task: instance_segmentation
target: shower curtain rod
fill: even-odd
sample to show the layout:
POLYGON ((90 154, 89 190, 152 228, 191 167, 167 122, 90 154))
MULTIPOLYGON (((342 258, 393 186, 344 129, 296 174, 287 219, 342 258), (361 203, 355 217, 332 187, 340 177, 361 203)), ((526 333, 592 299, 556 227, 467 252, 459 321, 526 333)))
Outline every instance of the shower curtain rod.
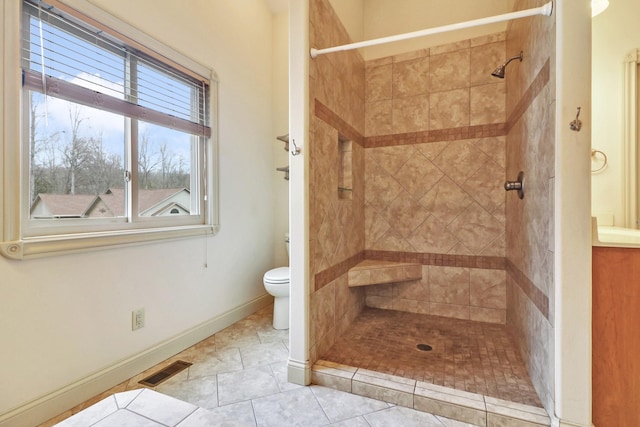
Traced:
POLYGON ((319 55, 341 51, 345 51, 382 44, 394 42, 451 31, 495 23, 537 15, 551 16, 553 11, 553 0, 540 7, 519 11, 453 24, 422 30, 365 41, 357 42, 328 48, 320 49, 310 48, 310 57, 315 58, 319 55))

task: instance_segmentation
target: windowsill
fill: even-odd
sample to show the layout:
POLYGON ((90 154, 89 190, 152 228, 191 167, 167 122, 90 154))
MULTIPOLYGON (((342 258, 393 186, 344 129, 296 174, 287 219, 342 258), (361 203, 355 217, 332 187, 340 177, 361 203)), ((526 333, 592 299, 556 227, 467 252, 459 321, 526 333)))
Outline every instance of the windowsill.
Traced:
POLYGON ((88 233, 30 238, 17 241, 0 242, 0 254, 10 259, 21 260, 96 250, 149 243, 160 241, 198 236, 217 233, 219 225, 197 225, 176 227, 88 233))

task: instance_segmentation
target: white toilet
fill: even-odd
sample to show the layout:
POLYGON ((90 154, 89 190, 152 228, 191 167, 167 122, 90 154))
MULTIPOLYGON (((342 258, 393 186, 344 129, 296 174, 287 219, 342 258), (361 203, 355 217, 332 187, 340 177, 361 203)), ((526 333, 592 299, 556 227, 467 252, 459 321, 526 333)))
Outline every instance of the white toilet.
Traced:
MULTIPOLYGON (((289 306, 290 284, 290 267, 279 267, 270 270, 265 273, 263 277, 264 286, 267 292, 274 297, 273 327, 276 329, 289 329, 289 306)), ((289 236, 287 232, 285 239, 287 254, 289 254, 289 236)))

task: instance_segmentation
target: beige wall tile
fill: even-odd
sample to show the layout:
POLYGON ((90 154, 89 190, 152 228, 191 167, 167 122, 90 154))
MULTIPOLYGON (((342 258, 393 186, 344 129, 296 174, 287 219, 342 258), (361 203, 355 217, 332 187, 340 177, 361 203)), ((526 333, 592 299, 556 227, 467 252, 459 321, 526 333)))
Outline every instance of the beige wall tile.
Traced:
POLYGON ((474 255, 474 253, 462 243, 460 242, 449 251, 448 254, 459 255, 474 255))
POLYGON ((412 313, 429 314, 429 303, 426 301, 420 301, 408 299, 395 298, 393 299, 392 308, 393 310, 407 312, 412 313))
POLYGON ((392 298, 394 293, 393 292, 393 287, 394 287, 393 283, 388 283, 386 284, 376 284, 369 286, 365 287, 365 292, 366 296, 375 296, 392 298))
POLYGON ((317 345, 320 339, 326 335, 334 326, 335 314, 335 285, 331 283, 311 295, 310 305, 311 329, 311 342, 317 345))
POLYGON ((411 281, 400 282, 394 284, 393 293, 393 297, 396 298, 408 300, 424 301, 428 301, 429 297, 428 286, 427 284, 420 280, 413 280, 411 281))
POLYGON ((429 94, 393 99, 392 126, 392 130, 394 134, 425 131, 429 129, 429 94))
POLYGON ((429 266, 430 301, 438 303, 453 304, 463 306, 468 306, 470 301, 469 272, 469 268, 455 267, 451 267, 429 266))
POLYGON ((464 49, 453 52, 430 56, 430 71, 429 75, 430 79, 430 92, 436 92, 449 91, 455 89, 468 88, 470 80, 470 53, 469 49, 464 49))
POLYGON ((430 160, 434 160, 448 145, 450 141, 439 141, 437 142, 433 142, 420 144, 416 144, 415 147, 430 160))
POLYGON ((392 65, 392 64, 375 67, 368 67, 366 70, 366 91, 365 102, 371 102, 383 100, 387 100, 392 98, 392 65))
POLYGON ((489 308, 506 309, 506 274, 504 270, 496 270, 470 269, 470 303, 472 306, 489 308))
POLYGON ((469 320, 470 313, 469 312, 469 305, 460 305, 444 304, 440 303, 430 302, 429 306, 430 314, 431 315, 469 320))
POLYGON ((472 306, 469 308, 470 312, 470 320, 489 323, 504 324, 506 323, 506 309, 496 309, 490 308, 474 307, 472 306))
POLYGON ((430 190, 434 187, 443 176, 443 172, 438 168, 421 152, 416 150, 414 154, 400 169, 394 176, 397 181, 415 200, 419 200, 430 190))
POLYGON ((372 247, 374 242, 381 238, 391 227, 391 226, 383 216, 379 214, 371 207, 367 206, 365 209, 365 247, 368 248, 372 247))
POLYGON ((384 101, 371 102, 367 102, 365 106, 365 128, 366 136, 387 135, 392 133, 392 111, 393 105, 391 100, 382 100, 384 101))
POLYGON ((503 202, 503 203, 495 208, 491 213, 495 218, 503 224, 507 223, 506 222, 505 207, 505 202, 503 202))
POLYGON ((503 123, 506 121, 505 110, 505 86, 504 82, 499 82, 478 86, 470 87, 470 125, 478 125, 503 123))
POLYGON ((499 80, 490 74, 505 61, 506 53, 506 45, 505 40, 488 44, 482 44, 471 48, 470 53, 471 62, 470 79, 470 85, 474 86, 493 83, 499 80))
POLYGON ((461 185, 469 178, 477 172, 489 159, 485 154, 476 148, 473 140, 460 140, 450 142, 446 147, 434 160, 434 164, 440 168, 447 176, 459 185, 461 185))
POLYGON ((381 167, 391 175, 398 173, 403 166, 416 152, 415 148, 411 145, 401 145, 367 149, 366 152, 367 161, 370 168, 381 167), (372 161, 378 164, 376 165, 371 165, 372 161))
POLYGON ((389 309, 389 310, 393 308, 393 297, 372 296, 366 296, 365 301, 366 306, 374 308, 385 309, 389 309))
POLYGON ((453 234, 446 229, 446 225, 440 221, 434 215, 430 215, 419 227, 415 229, 412 235, 407 238, 407 240, 413 249, 413 251, 432 253, 448 253, 450 249, 454 247, 459 241, 453 234))
POLYGON ((384 57, 366 61, 365 66, 368 70, 368 68, 373 68, 385 65, 389 65, 393 63, 393 58, 389 56, 388 57, 384 57))
POLYGON ((481 251, 480 251, 479 255, 486 256, 493 256, 504 257, 506 253, 505 233, 503 232, 500 236, 489 245, 481 251))
POLYGON ((430 96, 429 125, 429 130, 440 129, 445 129, 468 126, 470 122, 469 95, 469 89, 457 89, 443 92, 432 92, 430 96))
POLYGON ((366 169, 365 178, 366 182, 365 193, 365 199, 367 203, 377 211, 381 211, 387 207, 403 190, 400 184, 398 184, 382 167, 370 167, 366 169))
POLYGON ((396 231, 406 238, 412 234, 416 228, 422 224, 430 214, 423 206, 416 202, 408 192, 403 190, 385 210, 383 214, 396 231))
POLYGON ((492 212, 500 206, 504 205, 505 199, 505 193, 503 186, 506 177, 504 169, 490 159, 482 167, 477 170, 475 174, 465 181, 462 187, 464 191, 471 195, 486 211, 492 212))
POLYGON ((392 251, 407 252, 411 252, 415 251, 414 247, 395 230, 394 229, 390 229, 371 246, 366 249, 392 251))
POLYGON ((477 254, 499 237, 503 231, 503 225, 478 204, 474 202, 450 224, 449 228, 455 236, 476 254, 477 254))
POLYGON ((448 224, 452 221, 472 203, 473 199, 447 176, 445 176, 439 181, 420 199, 420 203, 426 208, 428 212, 435 216, 438 220, 444 224, 448 224))
POLYGON ((429 89, 429 81, 430 75, 429 71, 430 65, 430 57, 421 57, 421 58, 399 62, 394 62, 393 67, 393 98, 412 97, 428 93, 429 89))
POLYGON ((503 136, 501 137, 495 137, 481 138, 475 141, 475 146, 499 165, 504 169, 506 165, 505 152, 505 137, 503 136))

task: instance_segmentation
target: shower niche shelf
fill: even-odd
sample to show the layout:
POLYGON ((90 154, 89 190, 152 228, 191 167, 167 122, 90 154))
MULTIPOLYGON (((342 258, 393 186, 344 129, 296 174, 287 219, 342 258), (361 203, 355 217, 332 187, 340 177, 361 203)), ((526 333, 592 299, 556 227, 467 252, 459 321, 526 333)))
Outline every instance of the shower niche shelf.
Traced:
POLYGON ((420 280, 422 277, 422 264, 371 260, 364 260, 352 268, 348 272, 348 283, 350 287, 364 286, 413 280, 420 280))

